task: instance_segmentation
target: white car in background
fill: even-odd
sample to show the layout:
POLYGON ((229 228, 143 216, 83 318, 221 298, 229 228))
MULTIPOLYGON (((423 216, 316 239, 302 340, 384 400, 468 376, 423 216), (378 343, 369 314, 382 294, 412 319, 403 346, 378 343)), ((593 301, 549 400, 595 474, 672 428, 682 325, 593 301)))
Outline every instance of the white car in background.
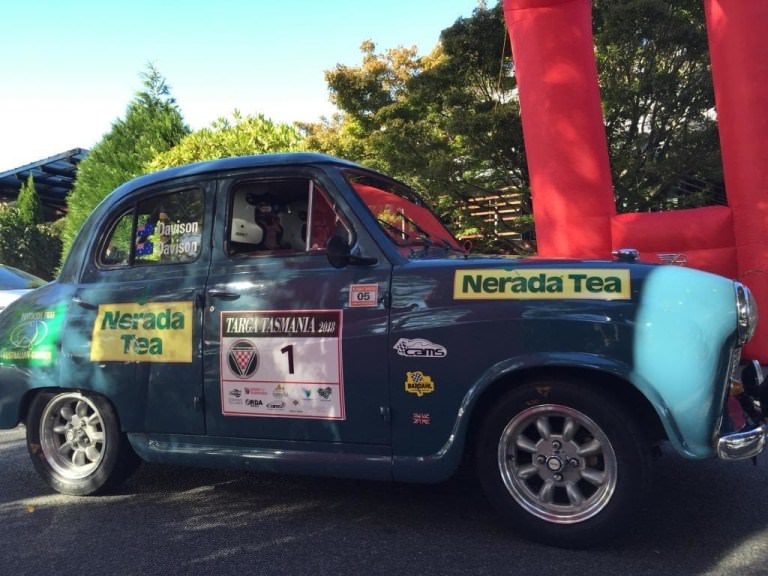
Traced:
POLYGON ((0 313, 12 302, 28 292, 46 284, 46 281, 38 277, 13 267, 2 264, 0 264, 0 313))

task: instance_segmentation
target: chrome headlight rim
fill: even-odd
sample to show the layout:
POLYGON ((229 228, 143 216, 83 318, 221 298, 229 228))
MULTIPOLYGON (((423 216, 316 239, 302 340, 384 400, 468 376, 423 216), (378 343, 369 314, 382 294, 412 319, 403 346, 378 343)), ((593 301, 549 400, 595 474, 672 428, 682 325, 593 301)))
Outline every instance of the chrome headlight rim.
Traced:
POLYGON ((755 332, 758 319, 758 311, 756 301, 752 293, 747 286, 739 282, 735 282, 737 313, 738 341, 739 345, 744 345, 751 339, 755 332))

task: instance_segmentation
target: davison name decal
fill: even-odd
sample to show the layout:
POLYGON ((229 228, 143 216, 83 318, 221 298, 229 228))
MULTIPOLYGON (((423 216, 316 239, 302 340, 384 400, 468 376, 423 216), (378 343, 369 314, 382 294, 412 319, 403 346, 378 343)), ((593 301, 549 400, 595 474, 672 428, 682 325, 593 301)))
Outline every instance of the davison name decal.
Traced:
POLYGON ((631 298, 629 269, 570 269, 548 268, 546 269, 479 269, 459 270, 455 271, 454 290, 454 299, 461 300, 556 299, 579 299, 626 300, 631 298))

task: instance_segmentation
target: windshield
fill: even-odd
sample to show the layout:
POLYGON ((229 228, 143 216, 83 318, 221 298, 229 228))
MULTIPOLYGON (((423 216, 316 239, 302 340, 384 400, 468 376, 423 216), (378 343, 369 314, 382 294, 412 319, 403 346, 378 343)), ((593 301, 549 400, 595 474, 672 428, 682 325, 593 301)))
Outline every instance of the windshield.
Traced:
POLYGON ((45 285, 45 281, 37 277, 12 267, 3 265, 0 265, 0 290, 9 290, 32 289, 45 285))
POLYGON ((348 171, 345 176, 373 214, 380 226, 399 247, 436 246, 464 253, 463 248, 437 217, 412 190, 398 183, 363 173, 348 171))

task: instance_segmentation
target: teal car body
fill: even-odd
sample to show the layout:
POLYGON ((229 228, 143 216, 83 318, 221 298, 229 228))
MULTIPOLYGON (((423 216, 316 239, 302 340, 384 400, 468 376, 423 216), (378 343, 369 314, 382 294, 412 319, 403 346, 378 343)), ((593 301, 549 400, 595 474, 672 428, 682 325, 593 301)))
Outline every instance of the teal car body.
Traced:
MULTIPOLYGON (((171 169, 131 181, 110 194, 85 222, 57 279, 12 304, 0 317, 0 428, 28 424, 30 452, 45 477, 60 491, 91 494, 110 482, 82 486, 109 458, 103 439, 112 418, 126 449, 147 461, 428 483, 448 478, 485 433, 485 423, 522 384, 542 397, 535 404, 567 407, 567 402, 546 400, 553 382, 576 380, 632 416, 646 446, 665 441, 688 458, 752 457, 762 449, 765 433, 760 422, 735 431, 726 409, 738 371, 740 349, 755 327, 754 303, 745 287, 726 278, 686 268, 643 265, 624 255, 612 261, 572 261, 470 255, 405 186, 355 164, 316 154, 288 154, 219 160, 171 169), (101 423, 98 433, 89 430, 85 414, 101 423), (55 448, 67 456, 45 456, 55 448)), ((562 466, 600 467, 603 479, 613 467, 541 447, 541 439, 552 435, 542 418, 516 441, 536 456, 544 486, 559 484, 562 466)), ((503 478, 513 497, 537 522, 560 529, 598 516, 579 507, 578 519, 567 518, 567 500, 550 510, 541 489, 503 478)), ((566 423, 556 437, 577 444, 566 423)), ((597 418, 574 416, 590 431, 597 418)))

